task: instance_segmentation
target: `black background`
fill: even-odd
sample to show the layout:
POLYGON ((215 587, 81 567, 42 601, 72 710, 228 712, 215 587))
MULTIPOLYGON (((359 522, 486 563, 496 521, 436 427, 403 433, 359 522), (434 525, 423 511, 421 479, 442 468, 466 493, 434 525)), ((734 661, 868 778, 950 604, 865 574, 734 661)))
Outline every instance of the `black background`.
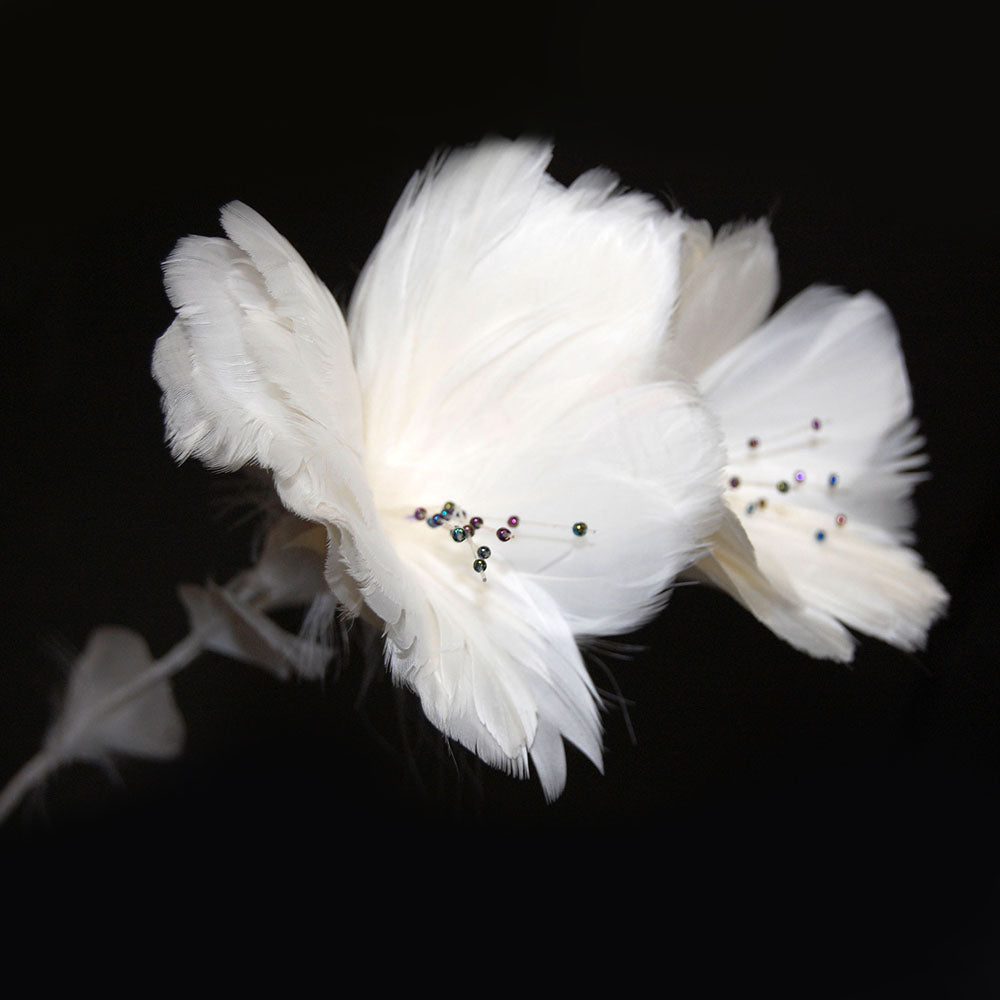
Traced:
POLYGON ((935 478, 918 488, 920 552, 952 594, 952 611, 917 657, 865 638, 851 668, 810 660, 788 649, 724 597, 699 587, 678 590, 663 617, 629 640, 647 648, 611 668, 630 711, 608 710, 604 777, 573 752, 566 794, 547 807, 536 784, 514 782, 447 753, 384 682, 356 709, 361 667, 354 659, 324 686, 282 685, 252 669, 209 658, 179 676, 175 688, 189 725, 188 752, 176 765, 122 762, 114 778, 81 767, 65 770, 0 829, 7 898, 81 914, 112 899, 120 912, 185 914, 177 927, 262 921, 260 934, 308 923, 339 942, 344 920, 392 948, 428 932, 436 962, 473 957, 492 978, 512 951, 608 970, 623 989, 640 968, 659 968, 658 984, 791 983, 797 996, 887 996, 925 986, 940 995, 987 996, 1000 985, 998 873, 1000 700, 993 627, 996 596, 996 206, 984 34, 973 22, 877 24, 846 8, 820 17, 645 14, 590 5, 527 12, 344 15, 291 5, 269 12, 171 8, 132 21, 112 8, 41 5, 30 14, 5 11, 3 239, 5 649, 0 676, 0 781, 36 750, 60 689, 61 666, 46 650, 53 638, 78 648, 98 623, 137 627, 159 655, 185 633, 176 583, 226 578, 244 564, 251 534, 224 512, 231 489, 194 464, 177 469, 163 446, 158 391, 148 373, 153 342, 171 321, 158 266, 181 234, 217 232, 217 207, 236 196, 256 207, 289 238, 343 302, 407 178, 439 147, 474 141, 486 133, 550 135, 557 143, 552 172, 564 182, 597 164, 713 223, 770 214, 782 264, 782 302, 815 281, 877 292, 896 314, 935 478))

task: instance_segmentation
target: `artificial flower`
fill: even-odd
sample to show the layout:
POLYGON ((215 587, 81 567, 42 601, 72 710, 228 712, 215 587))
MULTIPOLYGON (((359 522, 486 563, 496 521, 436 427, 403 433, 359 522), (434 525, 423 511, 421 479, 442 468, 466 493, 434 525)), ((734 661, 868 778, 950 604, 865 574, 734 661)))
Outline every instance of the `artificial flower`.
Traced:
POLYGON ((347 315, 288 242, 251 208, 235 202, 221 210, 226 238, 184 238, 165 264, 165 283, 178 318, 156 345, 153 370, 162 391, 169 445, 178 461, 193 455, 214 469, 235 469, 252 462, 272 471, 279 499, 296 515, 326 529, 326 583, 347 612, 374 621, 384 634, 386 663, 395 681, 414 689, 430 722, 490 764, 524 777, 531 763, 549 800, 560 794, 566 779, 565 739, 602 766, 600 703, 577 646, 582 639, 631 631, 661 608, 673 577, 699 556, 723 513, 718 433, 691 386, 674 368, 667 331, 680 286, 685 220, 644 194, 619 192, 616 177, 594 170, 566 188, 545 172, 552 150, 544 142, 493 140, 434 161, 406 188, 356 286, 347 315))
POLYGON ((778 252, 765 222, 723 229, 714 240, 706 224, 693 224, 686 235, 685 275, 672 332, 706 406, 719 422, 726 450, 726 516, 713 537, 711 550, 690 573, 724 588, 783 639, 811 655, 848 662, 856 644, 848 627, 910 651, 924 646, 929 627, 947 608, 948 594, 912 548, 913 485, 926 476, 905 364, 892 316, 882 301, 869 292, 853 295, 818 285, 801 292, 769 318, 779 287, 778 252))

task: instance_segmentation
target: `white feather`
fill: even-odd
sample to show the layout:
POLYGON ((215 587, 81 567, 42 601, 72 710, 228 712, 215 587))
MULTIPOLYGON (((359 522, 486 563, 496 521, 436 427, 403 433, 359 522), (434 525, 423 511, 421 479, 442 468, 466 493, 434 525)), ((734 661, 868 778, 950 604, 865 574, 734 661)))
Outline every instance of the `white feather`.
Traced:
POLYGON ((284 681, 296 675, 305 679, 321 679, 331 655, 330 648, 321 643, 288 633, 258 608, 249 603, 236 599, 228 589, 210 583, 205 586, 181 585, 177 591, 189 617, 192 631, 203 635, 204 648, 268 670, 284 681))
POLYGON ((131 629, 104 625, 92 633, 84 650, 72 666, 61 710, 46 736, 44 752, 64 763, 71 760, 103 761, 109 754, 119 753, 148 758, 168 759, 177 755, 183 747, 185 728, 168 680, 158 680, 148 686, 141 683, 154 661, 143 638, 131 629))

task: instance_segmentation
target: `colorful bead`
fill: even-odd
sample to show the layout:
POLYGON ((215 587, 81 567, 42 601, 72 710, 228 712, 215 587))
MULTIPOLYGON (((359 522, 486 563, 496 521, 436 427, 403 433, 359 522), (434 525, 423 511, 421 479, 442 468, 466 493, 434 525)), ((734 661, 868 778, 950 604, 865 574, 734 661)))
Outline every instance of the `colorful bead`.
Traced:
POLYGON ((484 524, 484 520, 480 516, 475 516, 470 519, 470 524, 474 529, 478 529, 482 528, 484 524))
POLYGON ((575 536, 582 537, 587 534, 588 528, 587 524, 581 521, 573 524, 572 529, 575 536))
POLYGON ((734 476, 729 480, 729 484, 731 488, 735 489, 739 487, 741 481, 738 476, 734 476))
POLYGON ((844 526, 847 521, 847 517, 842 513, 838 513, 835 518, 835 523, 839 526, 844 526))
POLYGON ((757 508, 764 510, 767 506, 767 498, 762 497, 757 500, 757 508))
POLYGON ((497 537, 500 541, 505 542, 511 540, 512 534, 510 530, 506 528, 499 528, 496 533, 497 537))
POLYGON ((751 503, 746 506, 745 511, 746 515, 752 515, 755 509, 755 504, 751 503))
POLYGON ((444 521, 443 515, 437 513, 427 518, 427 524, 432 527, 436 527, 441 525, 444 521))
POLYGON ((752 449, 757 448, 760 443, 758 437, 751 437, 748 441, 748 446, 752 449))
POLYGON ((788 492, 790 487, 787 481, 782 480, 776 484, 776 488, 779 492, 784 493, 788 492))
POLYGON ((464 525, 463 529, 467 537, 472 538, 475 533, 475 529, 471 524, 464 525))
POLYGON ((462 527, 455 527, 451 532, 451 536, 455 542, 463 542, 466 538, 466 533, 462 527))
POLYGON ((487 568, 487 564, 485 560, 481 559, 476 559, 473 563, 473 569, 478 573, 482 574, 487 568))
POLYGON ((414 512, 413 517, 418 520, 422 520, 426 519, 427 515, 427 510, 422 507, 418 507, 414 512))
POLYGON ((817 541, 823 541, 825 538, 825 533, 822 529, 815 532, 815 537, 817 541))
POLYGON ((817 418, 812 418, 811 425, 812 429, 818 431, 821 427, 821 421, 817 418))
POLYGON ((796 482, 801 483, 805 481, 806 477, 805 473, 801 470, 797 470, 794 474, 794 478, 796 482))
POLYGON ((492 555, 491 550, 488 546, 480 546, 477 550, 477 554, 479 558, 483 559, 487 559, 492 555))
POLYGON ((835 473, 831 473, 828 478, 828 484, 831 488, 837 486, 839 482, 839 476, 835 473))
POLYGON ((449 514, 453 513, 455 509, 455 503, 449 501, 442 505, 442 513, 449 514))
POLYGON ((519 522, 519 517, 516 515, 512 515, 507 519, 507 523, 509 527, 514 528, 518 526, 519 522))

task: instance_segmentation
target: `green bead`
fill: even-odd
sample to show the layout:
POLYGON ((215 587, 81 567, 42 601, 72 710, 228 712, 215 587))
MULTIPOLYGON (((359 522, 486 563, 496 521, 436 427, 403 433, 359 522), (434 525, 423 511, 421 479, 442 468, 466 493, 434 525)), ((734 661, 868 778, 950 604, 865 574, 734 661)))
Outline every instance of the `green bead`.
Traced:
POLYGON ((776 487, 778 491, 783 493, 788 492, 789 488, 790 488, 788 482, 784 481, 778 482, 776 487))
POLYGON ((487 565, 486 561, 483 559, 476 559, 473 563, 473 569, 478 573, 482 573, 486 571, 487 565))
POLYGON ((576 522, 572 527, 572 531, 576 536, 581 537, 587 534, 588 528, 587 524, 581 521, 582 522, 576 522))
POLYGON ((455 542, 463 542, 466 538, 466 533, 463 527, 456 527, 451 531, 451 536, 455 542))

